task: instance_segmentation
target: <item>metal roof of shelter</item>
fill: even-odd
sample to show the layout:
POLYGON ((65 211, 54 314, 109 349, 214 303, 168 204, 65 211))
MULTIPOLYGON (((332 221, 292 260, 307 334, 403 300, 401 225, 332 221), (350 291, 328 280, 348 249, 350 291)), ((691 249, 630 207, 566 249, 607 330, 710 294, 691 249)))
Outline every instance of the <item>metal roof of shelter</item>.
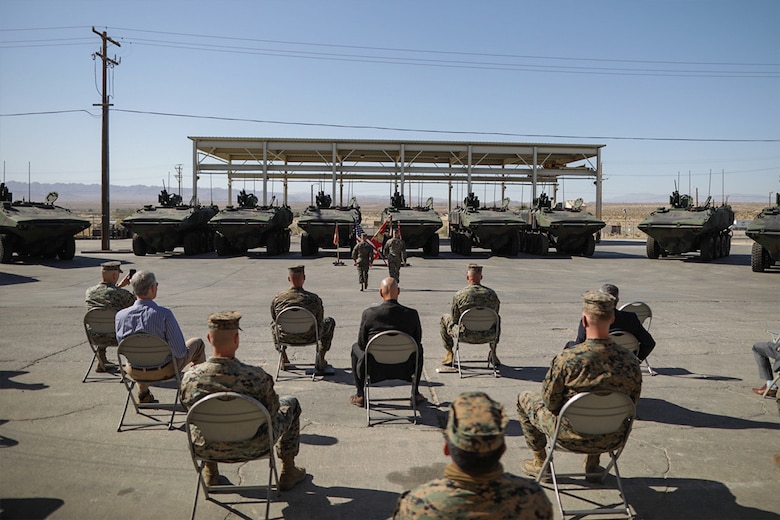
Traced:
POLYGON ((566 144, 499 142, 409 140, 376 140, 344 139, 203 137, 189 136, 193 143, 193 194, 197 195, 197 179, 200 174, 226 174, 229 180, 263 178, 263 204, 267 203, 267 179, 283 179, 285 184, 285 203, 287 198, 287 183, 298 181, 332 181, 332 200, 337 200, 336 183, 355 180, 379 182, 394 182, 403 191, 404 182, 426 182, 467 183, 470 192, 472 183, 531 184, 536 197, 536 183, 557 183, 558 178, 595 177, 597 213, 601 211, 601 164, 600 151, 604 144, 566 144))

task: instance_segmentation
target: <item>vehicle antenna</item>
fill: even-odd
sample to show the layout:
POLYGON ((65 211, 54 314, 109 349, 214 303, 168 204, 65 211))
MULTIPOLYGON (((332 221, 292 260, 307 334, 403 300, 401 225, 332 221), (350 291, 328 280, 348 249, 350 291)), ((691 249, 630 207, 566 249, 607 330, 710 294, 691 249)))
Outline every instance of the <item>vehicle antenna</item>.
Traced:
POLYGON ((708 189, 708 197, 712 196, 711 195, 711 185, 712 175, 712 171, 710 168, 709 172, 708 189))
POLYGON ((31 201, 31 170, 30 161, 28 161, 28 201, 31 201))

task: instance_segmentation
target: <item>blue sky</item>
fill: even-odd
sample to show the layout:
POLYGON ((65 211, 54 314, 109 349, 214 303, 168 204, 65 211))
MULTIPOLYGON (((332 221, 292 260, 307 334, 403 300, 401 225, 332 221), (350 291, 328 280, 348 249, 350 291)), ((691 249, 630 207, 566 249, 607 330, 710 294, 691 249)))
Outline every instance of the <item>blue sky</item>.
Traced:
MULTIPOLYGON (((190 136, 221 136, 465 140, 604 144, 605 199, 630 199, 634 193, 669 193, 678 174, 701 193, 732 194, 765 196, 780 189, 780 4, 777 0, 519 1, 237 1, 0 0, 0 155, 7 180, 26 181, 29 161, 33 181, 100 183, 101 154, 100 81, 100 63, 91 56, 101 47, 92 25, 122 44, 108 50, 122 61, 111 73, 111 183, 158 185, 182 163, 188 184, 193 160, 190 136), (399 130, 360 129, 349 126, 394 128, 399 130), (261 122, 226 121, 217 118, 248 119, 261 122), (155 116, 150 112, 196 117, 155 116)), ((591 182, 566 181, 565 198, 596 196, 591 182)), ((444 185, 422 189, 439 198, 447 194, 444 185)), ((386 186, 364 186, 369 193, 387 193, 386 186)), ((227 186, 225 178, 214 178, 214 186, 227 186)), ((290 190, 308 193, 308 184, 290 190)))

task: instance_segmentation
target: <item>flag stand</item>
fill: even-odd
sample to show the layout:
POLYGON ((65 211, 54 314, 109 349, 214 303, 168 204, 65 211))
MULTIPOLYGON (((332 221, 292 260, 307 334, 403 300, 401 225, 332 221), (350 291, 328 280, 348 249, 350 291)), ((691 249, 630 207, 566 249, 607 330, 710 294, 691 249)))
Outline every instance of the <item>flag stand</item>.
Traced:
POLYGON ((345 265, 343 261, 340 260, 339 243, 339 238, 338 225, 336 223, 334 233, 333 242, 336 248, 337 257, 333 264, 335 266, 341 266, 345 265))

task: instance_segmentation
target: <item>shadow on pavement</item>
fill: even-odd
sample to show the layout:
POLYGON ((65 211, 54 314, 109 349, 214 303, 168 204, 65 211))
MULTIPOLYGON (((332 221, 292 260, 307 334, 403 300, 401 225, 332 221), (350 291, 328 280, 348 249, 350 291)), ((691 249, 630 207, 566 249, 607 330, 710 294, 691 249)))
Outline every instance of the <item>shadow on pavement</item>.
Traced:
POLYGON ((0 370, 0 389, 39 390, 50 388, 47 384, 40 383, 29 384, 11 380, 15 377, 30 373, 27 371, 10 371, 0 370))
POLYGON ((0 518, 7 520, 41 520, 47 518, 64 504, 64 500, 53 498, 47 498, 37 497, 35 498, 4 498, 0 499, 0 518))
POLYGON ((734 430, 763 428, 773 430, 780 430, 780 423, 774 422, 756 421, 716 414, 712 414, 689 409, 662 399, 641 397, 638 406, 638 420, 669 424, 674 424, 686 426, 734 430))

